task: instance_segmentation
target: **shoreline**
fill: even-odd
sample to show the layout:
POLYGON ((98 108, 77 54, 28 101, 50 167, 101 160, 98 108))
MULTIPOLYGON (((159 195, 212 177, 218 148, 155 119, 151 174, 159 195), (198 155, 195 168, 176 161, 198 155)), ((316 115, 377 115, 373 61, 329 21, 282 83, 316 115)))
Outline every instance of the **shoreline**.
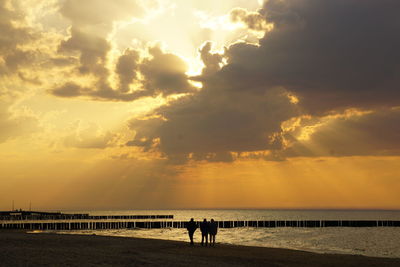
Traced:
POLYGON ((214 247, 203 247, 198 243, 191 247, 188 242, 154 239, 103 236, 99 235, 79 235, 44 233, 29 233, 19 230, 14 231, 6 230, 0 230, 0 266, 41 266, 45 265, 56 266, 99 266, 140 266, 144 265, 159 266, 254 266, 400 266, 400 258, 382 258, 343 254, 325 254, 280 248, 273 248, 218 244, 214 247))

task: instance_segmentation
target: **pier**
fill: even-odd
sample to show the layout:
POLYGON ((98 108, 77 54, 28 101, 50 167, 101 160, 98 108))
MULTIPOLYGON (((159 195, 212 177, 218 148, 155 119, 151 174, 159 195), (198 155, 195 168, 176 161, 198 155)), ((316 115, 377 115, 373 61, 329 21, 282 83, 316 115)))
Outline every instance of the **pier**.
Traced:
POLYGON ((122 220, 142 220, 149 219, 153 220, 158 219, 172 219, 175 217, 172 215, 100 215, 78 214, 69 214, 58 212, 47 212, 25 211, 0 211, 0 221, 4 221, 39 220, 122 220))
MULTIPOLYGON (((109 229, 132 229, 136 228, 147 229, 174 228, 186 228, 187 221, 175 221, 171 220, 167 221, 147 221, 118 219, 90 220, 86 220, 50 221, 46 220, 28 221, 0 221, 0 229, 13 229, 36 230, 86 230, 109 229)), ((265 228, 288 227, 310 228, 325 227, 400 227, 400 221, 384 220, 294 220, 276 220, 274 221, 216 221, 219 228, 229 228, 244 227, 265 228)))

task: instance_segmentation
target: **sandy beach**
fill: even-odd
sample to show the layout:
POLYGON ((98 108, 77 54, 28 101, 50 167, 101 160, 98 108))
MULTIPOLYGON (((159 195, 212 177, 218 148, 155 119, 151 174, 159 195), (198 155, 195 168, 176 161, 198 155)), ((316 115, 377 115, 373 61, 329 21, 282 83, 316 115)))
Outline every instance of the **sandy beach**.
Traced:
POLYGON ((350 255, 319 254, 307 252, 283 249, 224 245, 218 244, 214 247, 203 247, 198 244, 191 246, 187 243, 183 242, 147 239, 95 236, 69 235, 43 234, 30 234, 20 231, 0 231, 0 266, 140 266, 144 265, 159 266, 400 266, 400 259, 378 258, 350 255))

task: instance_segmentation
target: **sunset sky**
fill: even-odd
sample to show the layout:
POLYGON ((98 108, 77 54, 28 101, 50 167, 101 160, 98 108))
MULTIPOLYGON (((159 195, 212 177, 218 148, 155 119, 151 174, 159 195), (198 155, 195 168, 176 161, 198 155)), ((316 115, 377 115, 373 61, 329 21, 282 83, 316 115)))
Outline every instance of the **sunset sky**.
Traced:
POLYGON ((33 209, 74 210, 205 208, 326 208, 400 209, 400 15, 400 1, 392 0, 115 0, 0 0, 0 210, 10 210, 14 200, 15 208, 28 209, 31 201, 33 209))

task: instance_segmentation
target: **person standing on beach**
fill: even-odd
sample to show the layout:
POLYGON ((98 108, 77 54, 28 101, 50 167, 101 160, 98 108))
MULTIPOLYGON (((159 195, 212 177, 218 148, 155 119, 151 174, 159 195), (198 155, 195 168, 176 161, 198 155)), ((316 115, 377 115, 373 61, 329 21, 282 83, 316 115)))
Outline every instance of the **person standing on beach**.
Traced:
POLYGON ((197 224, 195 223, 193 218, 191 218, 191 220, 187 223, 187 227, 186 227, 188 231, 188 233, 190 240, 190 244, 193 245, 194 245, 193 237, 194 233, 195 232, 197 228, 197 224))
POLYGON ((202 245, 203 247, 204 243, 204 239, 205 240, 205 244, 207 247, 208 243, 208 236, 209 224, 205 218, 200 224, 200 228, 202 236, 201 246, 202 245))
POLYGON ((211 218, 211 222, 209 223, 209 227, 210 243, 210 247, 211 245, 214 246, 215 244, 215 238, 218 230, 218 226, 216 222, 212 219, 211 218))

